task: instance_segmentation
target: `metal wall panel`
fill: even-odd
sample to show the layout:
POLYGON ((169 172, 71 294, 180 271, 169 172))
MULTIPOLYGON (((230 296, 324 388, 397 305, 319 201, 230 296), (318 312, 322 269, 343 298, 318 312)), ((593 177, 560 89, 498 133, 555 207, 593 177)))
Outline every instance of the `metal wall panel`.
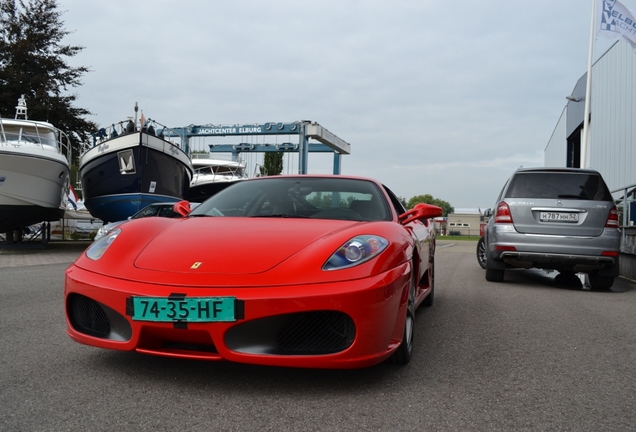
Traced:
MULTIPOLYGON (((592 71, 592 82, 591 115, 588 150, 590 167, 601 172, 611 190, 618 189, 636 183, 636 54, 626 42, 620 42, 613 45, 594 65, 592 71)), ((544 162, 546 166, 565 166, 568 136, 573 132, 573 126, 582 124, 584 113, 580 110, 584 103, 585 94, 580 92, 585 80, 585 74, 577 81, 573 96, 582 99, 578 102, 568 102, 565 108, 565 116, 561 114, 554 132, 544 152, 544 162), (564 130, 563 136, 560 129, 564 130)))
POLYGON ((567 109, 564 107, 558 122, 544 151, 544 166, 554 166, 558 167, 566 165, 566 153, 562 146, 566 141, 566 115, 567 109))
POLYGON ((636 138, 634 123, 636 116, 636 88, 634 84, 636 77, 636 55, 627 43, 622 42, 614 45, 594 66, 592 76, 591 118, 589 140, 589 159, 591 167, 601 172, 611 190, 636 183, 636 153, 633 149, 636 138))

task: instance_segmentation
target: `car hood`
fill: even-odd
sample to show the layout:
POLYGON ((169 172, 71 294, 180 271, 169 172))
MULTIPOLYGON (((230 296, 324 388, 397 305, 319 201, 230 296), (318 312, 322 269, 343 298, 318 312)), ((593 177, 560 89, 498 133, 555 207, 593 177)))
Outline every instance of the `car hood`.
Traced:
POLYGON ((256 287, 339 282, 375 276, 396 268, 406 262, 413 252, 414 245, 412 235, 399 224, 387 221, 367 222, 332 220, 276 218, 212 217, 177 219, 156 217, 133 220, 121 225, 120 232, 99 258, 91 258, 85 252, 72 265, 98 277, 116 278, 120 287, 132 282, 147 283, 147 292, 140 288, 139 294, 153 293, 158 286, 221 287, 256 287), (332 254, 351 238, 365 234, 379 235, 389 241, 388 247, 378 257, 358 265, 335 271, 323 271, 322 267, 332 254))
MULTIPOLYGON (((356 223, 348 221, 327 221, 273 218, 266 219, 219 217, 209 218, 193 218, 175 223, 158 232, 139 253, 134 262, 134 266, 140 269, 175 273, 186 272, 233 275, 263 273, 287 260, 299 252, 356 223)), ((335 251, 335 247, 325 258, 315 258, 325 260, 335 251)))

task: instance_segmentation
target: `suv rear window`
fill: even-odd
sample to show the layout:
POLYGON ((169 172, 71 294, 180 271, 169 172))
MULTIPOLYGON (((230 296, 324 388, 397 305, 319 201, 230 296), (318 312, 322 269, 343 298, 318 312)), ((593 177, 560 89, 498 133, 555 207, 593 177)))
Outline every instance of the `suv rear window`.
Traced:
POLYGON ((527 172, 514 175, 508 188, 505 194, 505 198, 528 198, 577 199, 601 201, 613 201, 611 194, 604 181, 599 175, 586 173, 550 172, 527 172))

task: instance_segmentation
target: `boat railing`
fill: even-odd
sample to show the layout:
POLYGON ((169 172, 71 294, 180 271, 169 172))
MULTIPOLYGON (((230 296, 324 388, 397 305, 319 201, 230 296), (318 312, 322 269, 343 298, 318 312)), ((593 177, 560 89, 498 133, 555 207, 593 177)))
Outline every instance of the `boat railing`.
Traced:
POLYGON ((223 166, 207 166, 205 167, 195 168, 194 171, 193 183, 197 184, 200 182, 209 182, 238 180, 247 178, 244 168, 240 166, 235 167, 223 166), (204 176, 206 180, 202 180, 204 176))
POLYGON ((134 122, 131 118, 116 123, 112 123, 110 127, 101 128, 92 134, 92 142, 84 143, 82 147, 82 152, 85 152, 96 146, 103 144, 107 141, 123 135, 134 133, 145 132, 151 135, 155 135, 170 144, 178 148, 189 156, 188 149, 183 149, 181 143, 185 141, 178 133, 164 125, 152 119, 149 119, 142 122, 134 122), (181 137, 180 142, 169 138, 175 136, 181 137))
POLYGON ((59 138, 58 143, 58 147, 63 155, 64 155, 69 163, 70 165, 72 162, 72 145, 70 140, 67 134, 60 130, 57 131, 59 138))
POLYGON ((70 163, 72 154, 72 147, 68 135, 59 129, 51 125, 36 121, 22 120, 13 120, 6 127, 4 122, 0 121, 0 145, 5 146, 20 147, 33 146, 38 147, 43 150, 53 149, 58 153, 63 155, 70 163))
POLYGON ((210 153, 204 152, 193 152, 191 156, 194 167, 194 171, 193 184, 221 181, 228 181, 239 180, 249 178, 246 169, 246 161, 239 157, 233 156, 225 158, 224 155, 216 154, 213 157, 210 153), (204 160, 210 160, 210 163, 199 167, 195 161, 202 161, 204 160))

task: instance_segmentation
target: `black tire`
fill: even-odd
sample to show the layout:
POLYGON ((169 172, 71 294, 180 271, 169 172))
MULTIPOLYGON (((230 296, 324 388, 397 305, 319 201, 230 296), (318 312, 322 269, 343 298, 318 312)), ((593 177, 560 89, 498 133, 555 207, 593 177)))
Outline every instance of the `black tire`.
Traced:
POLYGON ((486 262, 485 261, 486 266, 485 279, 490 282, 502 282, 504 279, 505 268, 505 264, 499 261, 493 260, 489 255, 488 250, 488 246, 485 244, 486 262))
POLYGON ((500 269, 490 268, 487 267, 486 270, 485 277, 487 281, 492 282, 501 282, 504 280, 504 276, 505 270, 500 269))
POLYGON ((487 258, 486 254, 485 241, 483 237, 481 237, 478 242, 477 244, 476 253, 478 262, 480 266, 484 269, 486 269, 486 264, 487 258))
POLYGON ((589 273, 588 276, 590 285, 592 290, 599 291, 604 291, 608 290, 612 287, 615 278, 612 276, 603 276, 593 273, 589 273))
POLYGON ((432 261, 430 265, 429 274, 429 281, 431 290, 428 296, 422 301, 422 305, 426 307, 428 307, 432 306, 434 302, 435 280, 435 270, 434 261, 432 261))
POLYGON ((409 363, 412 357, 413 351, 413 345, 415 322, 415 275, 412 273, 409 289, 409 296, 407 306, 404 330, 402 342, 394 353, 389 359, 391 363, 396 364, 405 365, 409 363))

